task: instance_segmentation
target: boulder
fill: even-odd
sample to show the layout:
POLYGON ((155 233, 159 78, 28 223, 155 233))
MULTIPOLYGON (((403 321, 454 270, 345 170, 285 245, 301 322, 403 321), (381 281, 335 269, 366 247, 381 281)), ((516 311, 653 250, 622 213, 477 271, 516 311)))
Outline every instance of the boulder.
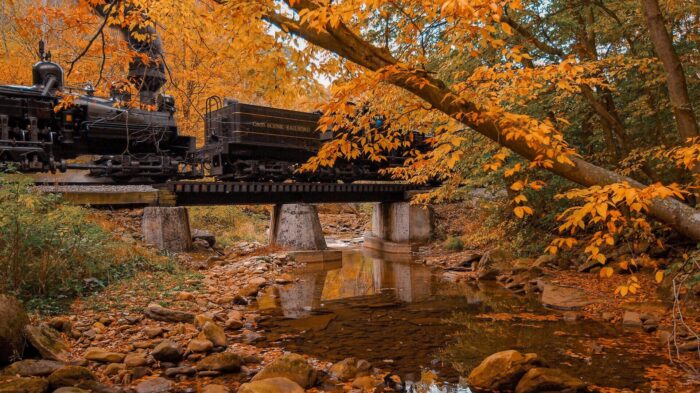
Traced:
POLYGON ((237 393, 304 393, 304 389, 296 383, 286 378, 277 377, 254 381, 241 385, 237 393))
POLYGON ((0 313, 3 317, 0 320, 0 365, 4 365, 20 358, 25 344, 24 333, 25 326, 29 323, 27 315, 23 307, 15 298, 5 295, 0 295, 0 313))
POLYGON ((148 359, 143 354, 137 353, 127 354, 124 359, 124 363, 126 367, 130 368, 141 367, 148 365, 148 359))
POLYGON ((84 355, 85 359, 101 363, 122 363, 124 360, 126 355, 122 353, 112 352, 99 348, 88 348, 84 355))
POLYGON ((46 393, 49 387, 49 383, 45 379, 37 377, 31 377, 27 378, 14 378, 2 381, 0 381, 0 393, 46 393))
POLYGON ((623 316, 623 326, 642 326, 643 322, 640 313, 631 311, 626 311, 623 316))
POLYGON ((195 316, 194 320, 194 324, 196 327, 201 329, 207 322, 210 322, 215 323, 213 317, 213 316, 205 314, 199 314, 195 316))
POLYGON ((76 366, 64 366, 51 374, 48 378, 49 383, 54 390, 65 386, 76 386, 88 384, 97 380, 90 370, 84 367, 76 366))
POLYGON ((202 327, 202 331, 208 340, 212 342, 214 346, 221 347, 227 345, 227 338, 223 328, 213 322, 206 322, 202 327))
POLYGON ((270 378, 283 377, 291 380, 298 384, 304 388, 310 388, 316 383, 316 372, 312 366, 308 363, 304 357, 297 354, 285 354, 264 367, 260 372, 253 377, 252 381, 258 381, 270 378))
POLYGON ((69 333, 73 330, 73 324, 71 320, 67 317, 63 316, 58 316, 50 319, 47 324, 56 330, 60 332, 69 333))
POLYGON ((480 259, 476 270, 478 278, 481 280, 495 280, 497 276, 511 269, 512 254, 500 248, 496 248, 485 253, 480 259))
POLYGON ((221 353, 213 354, 202 359, 196 365, 196 369, 199 371, 215 371, 225 373, 239 372, 241 364, 241 357, 236 354, 228 352, 223 352, 221 353))
POLYGON ((226 320, 225 325, 226 329, 233 330, 237 330, 241 329, 244 325, 242 317, 238 317, 237 314, 235 314, 229 313, 228 319, 226 320))
POLYGON ((30 343, 40 354, 44 359, 65 362, 69 362, 69 346, 62 338, 59 332, 44 323, 38 326, 33 326, 29 325, 25 327, 25 333, 27 338, 30 343))
POLYGON ((494 391, 513 390, 522 376, 531 369, 541 365, 536 354, 532 353, 524 354, 524 355, 514 349, 495 353, 483 360, 477 367, 472 370, 467 379, 471 387, 476 391, 494 391))
POLYGON ((193 243, 198 240, 202 240, 207 243, 208 247, 213 247, 216 242, 216 238, 214 234, 208 231, 199 229, 194 229, 191 234, 193 243))
POLYGON ((227 386, 218 384, 209 384, 211 385, 207 385, 203 388, 202 393, 230 393, 230 389, 227 386))
POLYGON ((578 310, 595 302, 596 301, 590 299, 588 295, 582 290, 578 288, 561 286, 545 283, 543 286, 541 301, 543 306, 565 311, 578 310))
POLYGON ((363 392, 378 392, 383 391, 383 379, 374 378, 373 376, 368 375, 366 376, 362 376, 355 379, 352 383, 352 387, 359 389, 363 392))
POLYGON ((186 351, 189 353, 204 353, 208 352, 212 350, 214 346, 212 342, 208 340, 195 338, 195 339, 191 340, 188 345, 186 351))
POLYGON ((174 383, 167 379, 160 377, 156 377, 158 378, 149 379, 142 382, 136 385, 135 389, 136 393, 162 393, 171 392, 174 387, 174 383))
POLYGON ((144 313, 146 317, 156 320, 160 321, 169 322, 174 322, 193 323, 194 321, 195 315, 191 313, 183 311, 170 309, 161 306, 157 304, 152 304, 147 307, 144 313))
POLYGON ((143 330, 144 335, 145 335, 149 338, 155 338, 162 335, 165 331, 160 327, 148 327, 143 330))
POLYGON ((2 374, 9 375, 18 375, 22 377, 37 376, 47 376, 51 374, 55 371, 64 366, 64 363, 50 360, 44 360, 26 359, 14 363, 2 370, 2 374))
POLYGON ((181 347, 176 343, 172 341, 168 340, 164 340, 154 348, 151 354, 156 360, 164 362, 177 362, 181 360, 183 352, 181 347))
POLYGON ((122 363, 111 363, 106 366, 104 370, 104 374, 108 376, 112 376, 117 375, 123 371, 126 370, 126 365, 122 363))
POLYGON ((349 381, 359 376, 369 375, 371 367, 370 363, 364 360, 358 360, 354 358, 347 358, 332 365, 328 373, 342 382, 349 381))
POLYGON ((557 258, 559 258, 555 255, 549 254, 544 254, 535 259, 533 266, 539 267, 541 268, 549 266, 556 266, 557 264, 557 258))
POLYGON ((587 390, 587 386, 583 381, 578 378, 571 376, 564 372, 558 369, 548 368, 532 368, 521 378, 516 387, 515 392, 516 393, 560 392, 558 391, 577 392, 582 392, 587 390))
POLYGON ((516 274, 527 271, 534 267, 535 259, 531 258, 519 258, 514 260, 512 264, 512 274, 516 274))

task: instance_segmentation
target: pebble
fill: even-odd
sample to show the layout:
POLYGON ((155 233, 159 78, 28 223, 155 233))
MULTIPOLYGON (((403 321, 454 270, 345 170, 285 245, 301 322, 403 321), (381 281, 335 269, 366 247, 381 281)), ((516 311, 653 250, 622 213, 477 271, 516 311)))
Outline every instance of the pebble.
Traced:
POLYGON ((144 335, 145 335, 150 338, 154 338, 162 335, 164 331, 161 327, 148 327, 144 329, 143 330, 144 335))
POLYGON ((179 375, 193 375, 197 372, 195 368, 190 366, 178 366, 180 367, 175 367, 167 368, 165 371, 165 375, 169 377, 173 377, 179 375))

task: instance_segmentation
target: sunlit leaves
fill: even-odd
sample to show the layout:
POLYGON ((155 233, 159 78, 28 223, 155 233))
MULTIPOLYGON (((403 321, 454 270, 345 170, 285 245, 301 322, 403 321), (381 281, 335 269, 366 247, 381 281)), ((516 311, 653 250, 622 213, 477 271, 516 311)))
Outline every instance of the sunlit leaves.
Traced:
POLYGON ((623 297, 627 296, 629 294, 636 294, 641 287, 638 280, 637 276, 632 276, 624 285, 620 285, 615 289, 614 294, 623 297))
POLYGON ((614 272, 613 268, 609 267, 602 267, 599 273, 600 277, 608 278, 612 277, 612 276, 614 272))
POLYGON ((660 270, 656 272, 654 278, 655 276, 655 280, 657 283, 661 283, 663 281, 664 277, 664 272, 661 270, 660 270))

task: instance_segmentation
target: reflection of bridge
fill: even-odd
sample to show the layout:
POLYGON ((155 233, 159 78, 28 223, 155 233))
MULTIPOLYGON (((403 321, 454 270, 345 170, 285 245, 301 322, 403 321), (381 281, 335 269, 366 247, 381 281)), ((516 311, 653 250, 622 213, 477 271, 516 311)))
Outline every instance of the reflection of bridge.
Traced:
POLYGON ((385 298, 388 293, 397 301, 408 303, 423 301, 430 297, 434 288, 430 268, 414 263, 391 263, 381 259, 368 257, 358 252, 343 253, 343 259, 329 264, 328 262, 315 266, 310 264, 296 275, 300 279, 297 282, 278 288, 277 293, 267 295, 278 297, 274 302, 264 301, 266 308, 278 308, 287 318, 300 318, 335 302, 357 298, 378 297, 385 298))

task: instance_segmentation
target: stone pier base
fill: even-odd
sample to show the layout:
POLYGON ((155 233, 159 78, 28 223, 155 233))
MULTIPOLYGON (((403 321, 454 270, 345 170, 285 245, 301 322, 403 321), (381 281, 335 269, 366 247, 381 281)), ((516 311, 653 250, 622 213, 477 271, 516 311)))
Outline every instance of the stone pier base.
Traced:
POLYGON ((316 207, 309 204, 285 204, 283 205, 275 205, 271 219, 270 232, 270 245, 276 245, 295 250, 323 250, 327 249, 316 207))
POLYGON ((412 205, 408 202, 394 202, 390 203, 375 203, 373 210, 371 232, 365 235, 364 247, 388 253, 403 253, 415 251, 419 245, 429 242, 432 238, 434 230, 432 208, 412 205))
POLYGON ((156 245, 159 249, 168 251, 177 252, 186 251, 190 249, 192 244, 188 212, 186 208, 182 207, 146 207, 144 210, 142 224, 143 240, 147 243, 156 245))

